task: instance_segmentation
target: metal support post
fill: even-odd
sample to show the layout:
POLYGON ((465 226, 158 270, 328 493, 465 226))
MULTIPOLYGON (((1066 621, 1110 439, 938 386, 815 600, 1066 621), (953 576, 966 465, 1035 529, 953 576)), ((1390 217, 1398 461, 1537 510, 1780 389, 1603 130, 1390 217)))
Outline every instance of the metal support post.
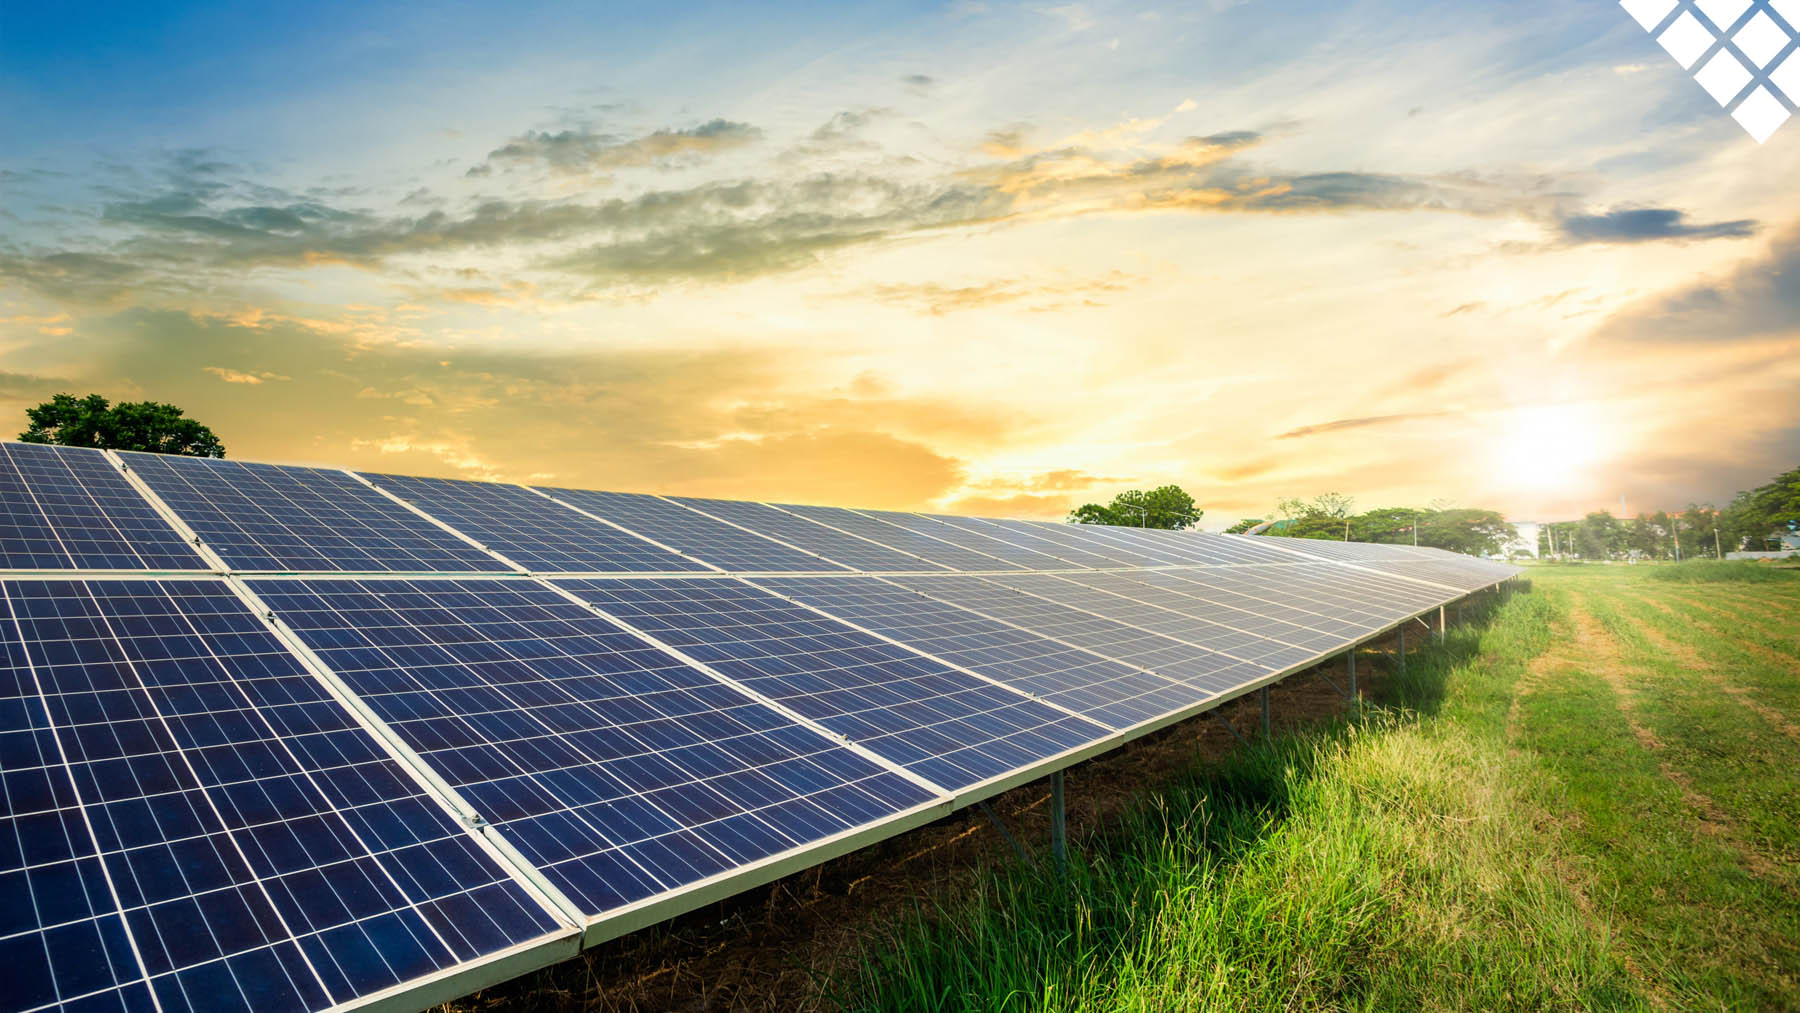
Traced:
POLYGON ((1064 773, 1060 769, 1052 775, 1052 806, 1051 821, 1052 851, 1059 875, 1065 875, 1067 868, 1064 773))
POLYGON ((1013 849, 1022 862, 1029 864, 1032 857, 1010 831, 1006 824, 990 806, 986 800, 978 803, 980 809, 1013 849))
POLYGON ((1261 708, 1261 715, 1262 733, 1265 740, 1271 738, 1271 722, 1269 688, 1265 686, 1259 692, 1261 708))
POLYGON ((1438 642, 1441 644, 1445 642, 1447 633, 1446 618, 1446 610, 1444 606, 1440 606, 1439 610, 1437 636, 1438 642))
POLYGON ((1398 628, 1397 667, 1400 672, 1406 671, 1406 637, 1405 626, 1403 625, 1398 628))
POLYGON ((1220 724, 1242 745, 1249 746, 1250 744, 1238 731, 1231 723, 1219 710, 1216 709, 1210 712, 1220 724))
POLYGON ((1356 653, 1354 647, 1346 655, 1347 659, 1349 695, 1354 703, 1358 698, 1356 653))

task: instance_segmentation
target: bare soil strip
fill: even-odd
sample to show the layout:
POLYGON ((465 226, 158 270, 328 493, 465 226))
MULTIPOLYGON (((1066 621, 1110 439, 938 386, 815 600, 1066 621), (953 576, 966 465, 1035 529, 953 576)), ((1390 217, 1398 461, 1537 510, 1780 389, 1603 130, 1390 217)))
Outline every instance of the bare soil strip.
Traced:
MULTIPOLYGON (((1651 627, 1643 626, 1639 631, 1657 650, 1668 655, 1706 679, 1713 687, 1730 696, 1794 742, 1800 745, 1800 726, 1778 711, 1760 702, 1746 689, 1729 683, 1713 663, 1688 646, 1673 640, 1651 627)), ((1638 599, 1667 614, 1676 615, 1673 609, 1653 599, 1638 599)))
POLYGON ((1656 756, 1660 773, 1681 791, 1684 802, 1698 815, 1700 830, 1729 848, 1752 874, 1771 883, 1788 887, 1780 865, 1743 844, 1735 821, 1709 797, 1696 789, 1690 777, 1661 757, 1666 752, 1666 745, 1637 718, 1637 692, 1624 675, 1627 666, 1617 641, 1587 610, 1581 595, 1577 593, 1572 596, 1570 613, 1578 652, 1591 660, 1590 669, 1610 686, 1619 702, 1619 709, 1634 737, 1645 750, 1656 756))

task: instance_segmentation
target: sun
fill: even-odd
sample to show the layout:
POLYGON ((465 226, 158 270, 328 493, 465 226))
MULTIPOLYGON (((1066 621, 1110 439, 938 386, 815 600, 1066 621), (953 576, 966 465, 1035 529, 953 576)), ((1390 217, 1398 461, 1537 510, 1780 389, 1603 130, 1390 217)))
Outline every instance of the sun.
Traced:
POLYGON ((1605 458, 1609 442, 1608 427, 1592 408, 1584 404, 1562 403, 1521 406, 1501 418, 1497 435, 1496 475, 1511 488, 1545 491, 1566 489, 1588 481, 1596 465, 1605 458))

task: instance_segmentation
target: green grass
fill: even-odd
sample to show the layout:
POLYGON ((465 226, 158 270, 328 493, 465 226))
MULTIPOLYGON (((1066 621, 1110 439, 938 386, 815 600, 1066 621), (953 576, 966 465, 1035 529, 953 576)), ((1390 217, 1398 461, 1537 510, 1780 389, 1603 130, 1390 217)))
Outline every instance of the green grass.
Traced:
MULTIPOLYGON (((852 1009, 1086 1010, 1249 1009, 1800 1009, 1800 756, 1797 672, 1683 619, 1681 596, 1704 598, 1716 577, 1652 578, 1684 567, 1584 567, 1533 571, 1534 589, 1414 657, 1382 701, 1353 720, 1248 748, 1150 793, 1117 824, 1073 846, 1069 874, 1016 864, 986 871, 971 890, 871 933, 861 963, 829 984, 839 1004, 852 1009)), ((1800 599, 1744 587, 1765 622, 1800 619, 1800 599)))
POLYGON ((1659 580, 1686 583, 1776 583, 1800 585, 1800 570, 1747 560, 1713 560, 1697 559, 1670 565, 1654 566, 1648 570, 1650 576, 1659 580))

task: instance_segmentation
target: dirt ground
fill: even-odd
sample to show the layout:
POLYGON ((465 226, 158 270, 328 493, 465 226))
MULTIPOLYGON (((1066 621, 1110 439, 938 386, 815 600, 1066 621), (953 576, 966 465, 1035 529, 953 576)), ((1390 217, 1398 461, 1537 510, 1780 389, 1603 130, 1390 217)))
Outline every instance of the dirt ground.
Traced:
MULTIPOLYGON (((442 1007, 451 1013, 522 1009, 604 1012, 828 1009, 820 986, 848 961, 856 959, 865 940, 896 916, 950 895, 984 865, 1016 860, 1011 848, 977 807, 966 808, 918 829, 664 923, 595 947, 577 958, 442 1007)), ((1255 693, 1070 768, 1065 773, 1067 831, 1072 849, 1105 826, 1109 818, 1196 762, 1219 759, 1238 743, 1214 714, 1222 715, 1246 738, 1260 733, 1260 707, 1255 693)), ((1289 677, 1270 689, 1273 731, 1315 723, 1343 712, 1349 704, 1320 674, 1346 689, 1346 665, 1342 658, 1289 677)), ((988 801, 1026 848, 1039 852, 1049 847, 1049 781, 1044 778, 988 801)), ((1365 645, 1358 661, 1359 690, 1365 699, 1380 699, 1393 645, 1392 639, 1365 645)), ((1410 649, 1424 643, 1427 629, 1415 623, 1407 634, 1410 649)))

